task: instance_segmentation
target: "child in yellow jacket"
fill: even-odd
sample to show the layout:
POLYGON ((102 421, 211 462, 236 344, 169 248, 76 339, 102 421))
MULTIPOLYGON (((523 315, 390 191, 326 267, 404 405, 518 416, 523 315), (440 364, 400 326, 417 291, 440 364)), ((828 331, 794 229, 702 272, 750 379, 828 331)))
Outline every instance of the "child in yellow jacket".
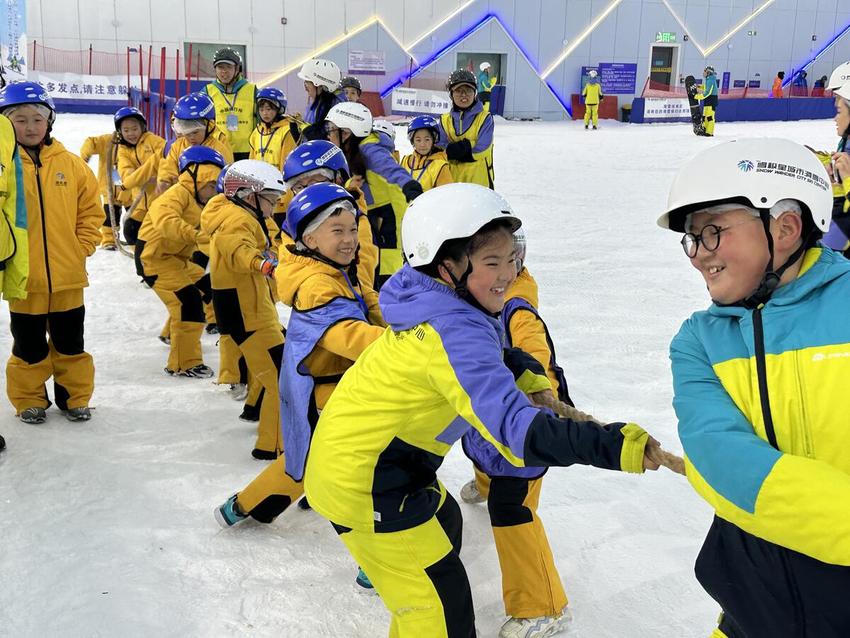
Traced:
POLYGON ((298 128, 293 119, 285 115, 287 103, 286 95, 278 89, 271 87, 266 87, 257 91, 256 98, 257 111, 259 118, 259 122, 251 134, 249 141, 250 147, 250 158, 267 162, 282 171, 285 161, 289 154, 297 145, 298 128))
POLYGON ((439 122, 434 118, 427 115, 415 117, 408 126, 408 138, 413 146, 413 152, 401 159, 401 166, 415 179, 420 183, 424 192, 435 187, 454 182, 451 173, 445 151, 436 145, 440 135, 439 122))
POLYGON ((227 134, 216 126, 215 111, 212 99, 205 93, 192 93, 182 97, 176 102, 172 115, 172 128, 178 137, 165 151, 165 156, 158 167, 156 194, 160 194, 176 181, 179 173, 178 160, 182 152, 191 146, 207 146, 219 152, 228 164, 233 162, 233 152, 227 134))
POLYGON ((115 237, 119 229, 113 231, 112 224, 113 214, 116 222, 120 223, 123 207, 128 206, 131 200, 130 195, 121 188, 121 182, 117 169, 117 157, 114 145, 118 143, 118 133, 107 133, 101 135, 87 137, 80 149, 80 156, 87 163, 94 155, 98 155, 98 181, 100 188, 102 203, 105 216, 100 230, 101 234, 101 240, 100 244, 103 249, 112 251, 116 250, 115 237), (111 201, 109 189, 109 172, 112 172, 113 189, 111 201), (110 214, 110 200, 112 204, 112 214, 110 214))
POLYGON ((25 196, 28 237, 29 267, 25 299, 9 299, 10 325, 13 338, 12 353, 6 367, 6 384, 9 398, 21 420, 28 423, 43 423, 46 419, 46 409, 51 405, 45 383, 52 375, 54 382, 54 402, 70 421, 88 420, 91 415, 88 405, 94 386, 94 366, 92 358, 84 349, 84 322, 85 314, 83 290, 88 284, 85 262, 94 252, 101 239, 99 228, 103 217, 98 195, 98 183, 89 166, 49 135, 56 115, 54 104, 44 88, 33 82, 14 82, 0 89, 0 112, 11 120, 20 150, 23 179, 17 183, 18 193, 25 196))
POLYGON ((257 439, 252 454, 256 459, 273 460, 282 452, 279 422, 278 378, 283 345, 283 333, 274 302, 272 283, 277 260, 272 251, 272 242, 266 222, 284 189, 281 173, 267 163, 251 159, 236 161, 226 169, 220 183, 220 194, 213 198, 205 208, 201 220, 202 229, 210 238, 210 269, 213 300, 221 336, 232 339, 245 361, 248 372, 264 389, 260 410, 257 439))
POLYGON ((147 130, 147 122, 141 111, 134 107, 123 107, 114 114, 116 130, 118 134, 117 165, 122 190, 129 194, 130 202, 132 206, 124 223, 124 237, 128 244, 135 244, 139 230, 154 196, 157 172, 165 144, 165 139, 147 130))
POLYGON ((292 308, 283 355, 283 364, 280 378, 283 442, 286 452, 242 490, 216 509, 216 518, 223 527, 229 527, 250 516, 259 522, 270 523, 304 492, 300 479, 307 453, 311 430, 342 375, 365 349, 383 333, 385 324, 379 311, 377 294, 370 288, 356 284, 354 262, 358 240, 357 218, 360 214, 350 193, 338 185, 323 183, 307 187, 291 202, 283 230, 293 240, 281 249, 276 275, 280 300, 292 308))
POLYGON ((136 246, 137 268, 141 267, 144 279, 166 306, 170 317, 170 352, 165 372, 173 376, 208 378, 213 375, 213 370, 203 363, 200 340, 205 321, 203 302, 211 300, 209 277, 199 265, 191 260, 201 236, 199 225, 202 208, 215 193, 216 182, 225 162, 221 154, 208 147, 195 146, 185 150, 179 158, 180 176, 177 183, 155 200, 142 224, 136 246))

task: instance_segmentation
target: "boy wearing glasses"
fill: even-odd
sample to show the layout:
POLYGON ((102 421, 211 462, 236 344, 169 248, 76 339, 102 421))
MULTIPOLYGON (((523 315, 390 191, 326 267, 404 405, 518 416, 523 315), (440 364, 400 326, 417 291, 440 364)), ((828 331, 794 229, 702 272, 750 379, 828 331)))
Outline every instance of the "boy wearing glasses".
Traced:
POLYGON ((702 274, 713 302, 707 310, 695 313, 683 325, 670 347, 676 411, 689 482, 717 512, 695 565, 697 579, 724 611, 712 638, 802 637, 836 638, 850 635, 850 609, 845 600, 850 587, 850 449, 845 414, 839 400, 850 371, 850 261, 817 243, 830 224, 832 202, 829 178, 818 158, 804 147, 782 138, 728 142, 702 152, 680 170, 671 188, 666 213, 657 221, 662 227, 685 233, 681 243, 693 267, 702 274))
POLYGON ((440 127, 439 146, 445 149, 454 182, 474 183, 493 189, 494 185, 493 152, 493 138, 494 122, 489 110, 484 108, 476 96, 477 80, 472 72, 464 69, 459 69, 451 73, 446 85, 453 104, 451 111, 443 114, 439 121, 440 127))

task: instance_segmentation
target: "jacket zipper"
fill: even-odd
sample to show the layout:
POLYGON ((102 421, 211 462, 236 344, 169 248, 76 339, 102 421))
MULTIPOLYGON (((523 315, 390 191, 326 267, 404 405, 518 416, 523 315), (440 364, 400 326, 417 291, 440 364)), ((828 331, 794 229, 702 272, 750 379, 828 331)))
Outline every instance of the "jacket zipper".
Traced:
POLYGON ((39 169, 41 166, 40 157, 34 161, 35 167, 37 187, 42 225, 42 229, 44 256, 47 279, 48 287, 48 291, 52 294, 52 280, 50 272, 48 248, 46 225, 46 220, 43 202, 43 196, 39 169))
POLYGON ((760 401, 766 436, 770 445, 779 450, 771 412, 766 373, 766 363, 762 315, 762 308, 758 307, 753 312, 754 343, 760 401))

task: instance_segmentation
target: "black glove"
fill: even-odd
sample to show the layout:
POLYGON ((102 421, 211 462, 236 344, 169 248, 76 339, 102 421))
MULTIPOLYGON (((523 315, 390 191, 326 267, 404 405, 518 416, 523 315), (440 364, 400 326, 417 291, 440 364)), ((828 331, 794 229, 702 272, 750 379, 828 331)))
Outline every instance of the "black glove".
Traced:
POLYGON ((461 140, 461 141, 450 143, 446 146, 446 153, 449 160, 464 162, 473 162, 475 161, 472 154, 472 147, 469 140, 461 140))
POLYGON ((414 199, 423 193, 423 189, 421 185, 418 181, 412 179, 402 186, 402 191, 408 203, 412 202, 414 199))

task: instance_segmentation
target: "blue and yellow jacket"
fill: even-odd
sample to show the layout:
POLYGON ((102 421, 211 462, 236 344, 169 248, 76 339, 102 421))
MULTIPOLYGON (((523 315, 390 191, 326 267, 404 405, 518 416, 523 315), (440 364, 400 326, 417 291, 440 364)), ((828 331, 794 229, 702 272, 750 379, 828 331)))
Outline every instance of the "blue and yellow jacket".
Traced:
POLYGON ((494 181, 493 156, 493 143, 494 121, 488 109, 484 109, 482 104, 478 99, 466 110, 454 108, 440 117, 440 137, 437 145, 447 150, 450 169, 455 182, 466 183, 475 183, 493 189, 494 181), (450 144, 467 141, 469 145, 469 151, 462 156, 455 156, 451 148, 446 148, 450 144))
POLYGON ((417 526, 432 518, 446 493, 435 474, 452 445, 472 427, 503 456, 517 467, 583 464, 641 472, 647 434, 636 425, 613 424, 606 426, 560 419, 531 405, 503 361, 503 341, 499 322, 458 297, 451 288, 406 265, 384 285, 380 297, 381 311, 390 328, 365 350, 341 380, 321 415, 313 439, 305 477, 305 490, 314 510, 338 525, 369 532, 392 532, 417 526))
POLYGON ((712 74, 705 77, 701 89, 701 93, 696 96, 696 100, 703 101, 705 106, 717 107, 718 101, 718 97, 719 89, 716 75, 712 74))
POLYGON ((288 155, 298 144, 293 134, 292 125, 295 121, 288 117, 284 117, 270 124, 260 121, 252 132, 249 139, 250 151, 249 158, 263 161, 272 165, 281 171, 288 155))
POLYGON ((673 340, 670 349, 674 387, 674 406, 679 422, 679 432, 686 457, 687 477, 698 493, 714 508, 718 516, 751 535, 831 564, 850 566, 850 435, 841 403, 850 369, 850 262, 828 248, 807 250, 798 278, 776 290, 771 300, 761 309, 714 305, 689 317, 673 340))
POLYGON ((359 148, 365 163, 366 173, 363 190, 367 205, 368 217, 376 236, 379 253, 378 275, 388 277, 397 271, 402 264, 401 240, 400 235, 402 220, 407 208, 407 200, 402 188, 409 182, 414 181, 410 174, 401 167, 392 155, 395 146, 389 136, 373 132, 360 142, 359 148))

